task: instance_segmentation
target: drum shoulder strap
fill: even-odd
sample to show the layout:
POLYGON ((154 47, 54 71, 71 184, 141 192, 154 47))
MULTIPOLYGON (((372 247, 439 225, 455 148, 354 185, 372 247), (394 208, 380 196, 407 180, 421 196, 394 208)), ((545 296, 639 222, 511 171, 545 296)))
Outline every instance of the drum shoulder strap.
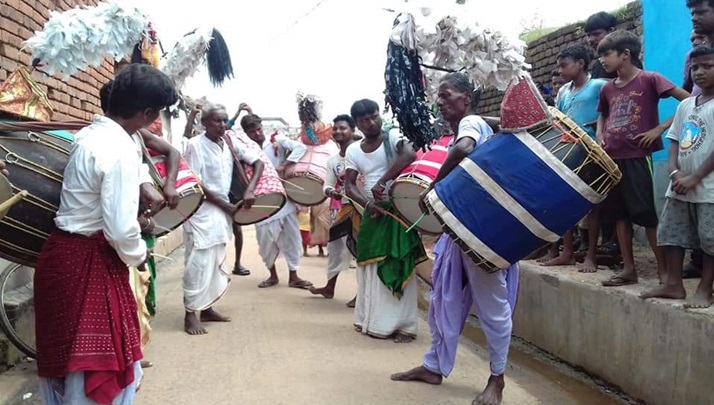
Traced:
POLYGON ((227 132, 223 136, 225 142, 230 151, 234 161, 234 168, 235 168, 234 172, 237 172, 239 180, 246 186, 249 184, 249 181, 240 160, 237 155, 231 136, 227 132))
POLYGON ((390 141, 390 137, 388 132, 383 132, 382 135, 382 141, 385 151, 388 163, 391 165, 393 158, 393 153, 392 146, 390 141))

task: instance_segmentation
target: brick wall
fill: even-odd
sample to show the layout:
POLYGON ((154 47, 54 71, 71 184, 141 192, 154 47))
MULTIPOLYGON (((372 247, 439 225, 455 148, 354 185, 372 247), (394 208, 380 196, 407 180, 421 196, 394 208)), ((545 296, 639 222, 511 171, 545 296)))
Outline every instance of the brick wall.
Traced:
MULTIPOLYGON (((555 68, 557 55, 569 46, 585 40, 582 28, 584 21, 588 16, 583 16, 583 21, 569 25, 530 43, 526 52, 526 60, 532 67, 531 74, 536 84, 550 84, 551 74, 555 68)), ((642 37, 643 32, 642 21, 642 8, 638 0, 627 5, 623 12, 617 15, 619 22, 618 29, 632 30, 642 37)), ((488 90, 482 94, 481 101, 479 107, 479 113, 485 115, 496 116, 500 115, 500 105, 503 93, 495 90, 488 90)))
MULTIPOLYGON (((0 7, 0 81, 4 80, 19 66, 30 67, 31 57, 29 50, 21 50, 22 42, 33 36, 35 31, 40 31, 49 17, 50 10, 67 10, 79 5, 94 5, 98 0, 2 0, 0 7)), ((61 120, 76 119, 89 120, 94 113, 100 112, 99 90, 101 86, 113 77, 113 64, 107 59, 100 67, 87 69, 79 72, 66 80, 62 80, 59 76, 50 77, 39 72, 33 72, 32 76, 48 95, 54 109, 53 120, 61 120)))

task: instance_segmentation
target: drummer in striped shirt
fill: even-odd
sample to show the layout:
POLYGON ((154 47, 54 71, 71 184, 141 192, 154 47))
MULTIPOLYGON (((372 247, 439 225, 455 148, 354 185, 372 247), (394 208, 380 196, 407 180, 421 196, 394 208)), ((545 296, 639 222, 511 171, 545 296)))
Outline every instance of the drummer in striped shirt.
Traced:
MULTIPOLYGON (((438 385, 453 370, 459 339, 472 304, 486 336, 491 370, 491 375, 485 389, 474 401, 474 405, 497 405, 501 403, 505 386, 504 375, 506 368, 512 328, 512 317, 518 290, 518 264, 494 273, 489 273, 479 268, 461 248, 448 235, 443 234, 434 249, 435 261, 432 276, 433 283, 428 318, 432 339, 431 347, 423 359, 423 365, 408 371, 391 375, 393 381, 418 381, 438 385)), ((494 133, 481 117, 474 113, 480 94, 466 75, 461 73, 450 73, 443 78, 438 91, 438 104, 443 117, 450 125, 456 135, 450 148, 449 153, 435 180, 423 194, 421 200, 467 156, 494 133)))

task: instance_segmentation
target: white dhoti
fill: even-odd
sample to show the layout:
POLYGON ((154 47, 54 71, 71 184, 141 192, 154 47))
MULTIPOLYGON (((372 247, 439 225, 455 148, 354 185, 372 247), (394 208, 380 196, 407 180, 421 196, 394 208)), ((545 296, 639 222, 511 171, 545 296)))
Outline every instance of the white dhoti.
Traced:
POLYGON ((386 338, 398 332, 410 336, 416 336, 418 327, 417 284, 414 276, 405 288, 403 296, 399 299, 383 284, 377 273, 378 266, 376 263, 357 267, 357 280, 358 286, 357 299, 354 314, 354 325, 362 328, 362 333, 381 338, 386 338))
MULTIPOLYGON (((84 372, 71 372, 64 379, 56 378, 39 378, 39 394, 42 400, 43 405, 98 405, 96 402, 88 398, 85 393, 85 379, 84 372)), ((134 403, 137 391, 140 385, 143 374, 139 361, 133 364, 135 380, 130 384, 112 401, 112 405, 130 405, 134 403)))
POLYGON ((269 219, 267 223, 263 222, 256 224, 255 226, 259 247, 259 253, 265 265, 269 269, 274 265, 279 254, 282 253, 290 271, 297 271, 302 250, 302 241, 297 217, 293 212, 277 219, 269 219))
POLYGON ((230 282, 230 277, 225 268, 226 252, 226 244, 217 244, 211 247, 201 249, 196 247, 193 233, 185 233, 185 267, 183 280, 184 300, 184 305, 187 311, 193 312, 206 310, 210 307, 224 295, 230 282))
POLYGON ((351 262, 352 256, 346 244, 347 236, 328 242, 327 249, 328 256, 327 279, 330 280, 338 275, 339 273, 348 268, 351 262))

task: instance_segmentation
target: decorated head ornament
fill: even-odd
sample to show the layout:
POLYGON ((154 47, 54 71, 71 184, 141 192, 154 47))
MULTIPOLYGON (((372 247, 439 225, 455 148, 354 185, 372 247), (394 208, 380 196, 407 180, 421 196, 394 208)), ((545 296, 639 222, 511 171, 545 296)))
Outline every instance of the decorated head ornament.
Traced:
POLYGON ((530 129, 537 126, 550 123, 552 120, 552 116, 540 92, 528 74, 524 74, 517 82, 509 86, 504 95, 501 105, 501 125, 502 131, 509 132, 516 132, 530 129))
POLYGON ((321 122, 323 103, 321 99, 315 95, 298 92, 296 96, 298 107, 298 114, 302 127, 299 137, 302 142, 307 145, 321 145, 327 143, 332 137, 332 125, 321 122))

